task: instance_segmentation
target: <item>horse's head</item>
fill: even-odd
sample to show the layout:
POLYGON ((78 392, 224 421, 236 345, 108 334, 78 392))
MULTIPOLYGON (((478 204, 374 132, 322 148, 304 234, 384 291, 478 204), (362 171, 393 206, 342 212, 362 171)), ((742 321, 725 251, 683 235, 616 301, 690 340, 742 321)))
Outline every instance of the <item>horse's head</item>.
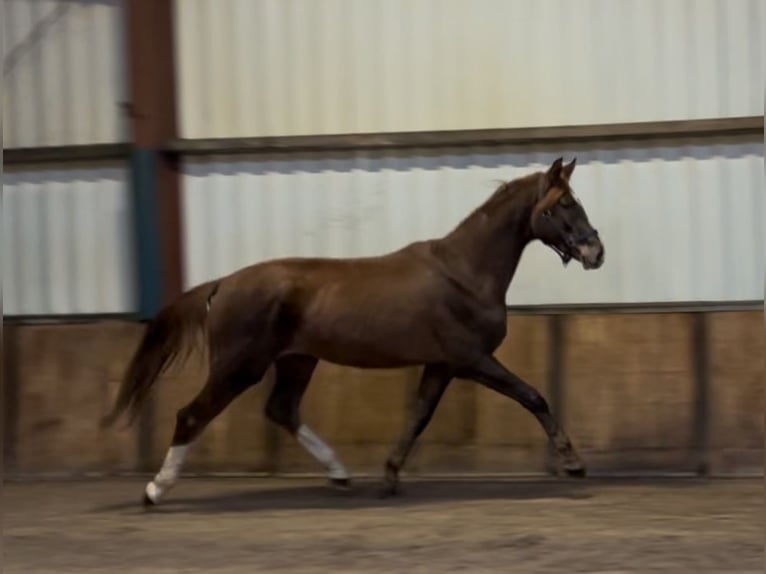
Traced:
POLYGON ((572 259, 580 261, 584 269, 597 269, 604 263, 604 248, 596 230, 592 226, 582 205, 575 197, 569 183, 570 179, 575 167, 575 158, 568 165, 563 165, 563 160, 559 157, 540 178, 534 205, 531 224, 534 237, 540 240, 558 253, 565 265, 572 259))

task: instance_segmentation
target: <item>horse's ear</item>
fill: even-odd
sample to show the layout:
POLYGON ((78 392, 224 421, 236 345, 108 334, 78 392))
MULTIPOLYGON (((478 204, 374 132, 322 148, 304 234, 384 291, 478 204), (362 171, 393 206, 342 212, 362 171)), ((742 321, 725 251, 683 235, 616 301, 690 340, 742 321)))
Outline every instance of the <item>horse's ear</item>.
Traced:
POLYGON ((540 196, 544 195, 560 178, 562 170, 563 158, 559 157, 552 164, 545 174, 541 182, 540 196))
POLYGON ((559 177, 562 169, 563 163, 563 158, 559 156, 552 164, 548 170, 547 173, 551 182, 555 182, 559 177))
POLYGON ((564 166, 561 171, 562 176, 565 180, 569 181, 573 172, 575 168, 576 160, 575 156, 570 163, 564 166))

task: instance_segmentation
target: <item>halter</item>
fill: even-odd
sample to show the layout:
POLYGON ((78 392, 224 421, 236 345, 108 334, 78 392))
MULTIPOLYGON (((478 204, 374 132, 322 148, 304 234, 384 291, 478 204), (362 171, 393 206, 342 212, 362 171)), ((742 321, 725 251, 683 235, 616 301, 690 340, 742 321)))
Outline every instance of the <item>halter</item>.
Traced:
MULTIPOLYGON (((593 228, 587 232, 576 235, 572 233, 565 233, 558 222, 552 217, 552 213, 550 209, 545 209, 540 215, 545 218, 548 224, 552 226, 563 240, 567 247, 571 250, 579 244, 585 243, 595 238, 598 238, 598 231, 593 228)), ((571 252, 566 252, 561 249, 555 244, 548 244, 560 257, 565 267, 574 256, 571 252)))

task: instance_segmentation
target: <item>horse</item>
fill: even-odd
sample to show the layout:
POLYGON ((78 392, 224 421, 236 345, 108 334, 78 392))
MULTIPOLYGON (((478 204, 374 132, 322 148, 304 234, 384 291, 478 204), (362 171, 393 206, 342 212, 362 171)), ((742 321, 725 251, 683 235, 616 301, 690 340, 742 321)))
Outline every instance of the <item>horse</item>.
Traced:
POLYGON ((266 417, 289 432, 325 469, 331 486, 348 489, 351 476, 332 448, 300 419, 300 403, 319 360, 355 368, 423 367, 414 407, 399 439, 385 462, 381 497, 399 493, 399 475, 417 438, 424 431, 450 382, 456 378, 473 381, 517 401, 538 420, 557 456, 559 472, 572 477, 586 476, 585 466, 543 395, 492 356, 506 336, 506 294, 526 246, 537 239, 557 253, 565 267, 573 258, 586 269, 598 269, 604 262, 604 245, 570 185, 576 159, 565 165, 560 157, 547 168, 500 184, 490 197, 441 238, 413 242, 386 254, 359 258, 289 257, 259 262, 191 288, 164 307, 148 324, 124 375, 113 408, 101 421, 106 428, 127 410, 132 424, 156 380, 184 352, 189 353, 201 336, 209 355, 207 379, 197 396, 177 412, 171 443, 158 474, 145 486, 143 504, 153 506, 177 483, 188 449, 204 428, 244 391, 259 382, 273 365, 275 380, 264 409, 266 417))

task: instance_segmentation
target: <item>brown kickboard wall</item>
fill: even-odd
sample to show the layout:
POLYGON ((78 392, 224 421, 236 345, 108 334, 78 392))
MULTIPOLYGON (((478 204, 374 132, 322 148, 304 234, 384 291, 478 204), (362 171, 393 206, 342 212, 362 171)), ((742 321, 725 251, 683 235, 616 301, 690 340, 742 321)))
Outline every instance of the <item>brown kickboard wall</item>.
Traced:
POLYGON ((565 422, 573 440, 594 471, 612 472, 642 470, 653 470, 665 472, 690 472, 694 470, 693 446, 694 382, 691 315, 687 314, 570 315, 564 322, 565 422))
POLYGON ((710 453, 711 473, 720 475, 735 474, 745 472, 762 474, 764 462, 764 382, 764 352, 766 348, 766 333, 762 314, 749 312, 728 312, 708 316, 709 334, 708 342, 711 380, 710 453))
MULTIPOLYGON (((555 357, 551 315, 508 314, 508 335, 496 355, 506 366, 540 390, 552 405, 561 404, 560 419, 592 473, 642 473, 695 472, 699 462, 694 429, 699 389, 695 370, 694 315, 687 313, 585 313, 557 316, 560 333, 558 393, 551 385, 555 357)), ((75 324, 10 324, 4 334, 5 435, 6 471, 12 474, 154 472, 160 465, 172 434, 176 411, 192 398, 204 382, 206 362, 197 356, 167 373, 159 383, 142 420, 128 429, 122 419, 110 430, 99 429, 99 421, 113 402, 122 372, 139 340, 144 326, 131 322, 101 321, 75 324)), ((543 475, 547 472, 547 442, 535 418, 509 399, 469 381, 454 380, 406 465, 408 473, 487 473, 543 475)), ((761 311, 705 314, 709 384, 706 426, 710 441, 705 455, 710 472, 717 474, 763 473, 763 439, 764 325, 761 311)), ((422 369, 361 370, 320 363, 302 404, 303 420, 332 445, 352 472, 380 475, 384 462, 403 429, 422 369)), ((192 472, 321 473, 321 469, 287 433, 266 420, 262 411, 272 383, 270 371, 263 382, 247 391, 208 427, 191 451, 185 470, 192 472)))

